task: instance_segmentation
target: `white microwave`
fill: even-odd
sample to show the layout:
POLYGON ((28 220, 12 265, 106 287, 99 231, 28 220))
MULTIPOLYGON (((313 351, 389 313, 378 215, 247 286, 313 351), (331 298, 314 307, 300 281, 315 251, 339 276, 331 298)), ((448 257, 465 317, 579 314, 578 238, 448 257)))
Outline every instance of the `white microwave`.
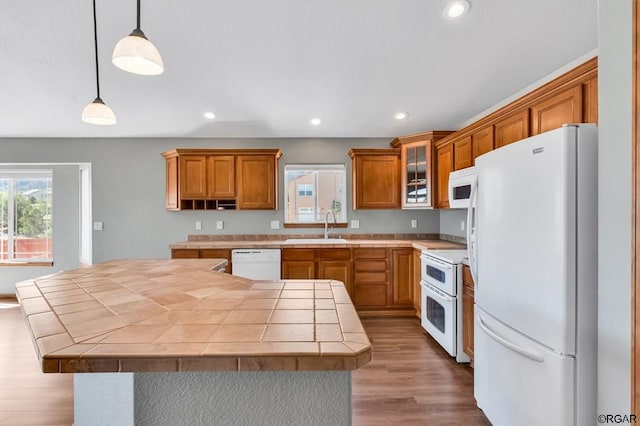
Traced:
POLYGON ((469 208, 469 203, 471 195, 471 189, 476 177, 476 172, 475 167, 469 167, 461 170, 451 172, 449 176, 448 188, 449 204, 449 208, 469 208))

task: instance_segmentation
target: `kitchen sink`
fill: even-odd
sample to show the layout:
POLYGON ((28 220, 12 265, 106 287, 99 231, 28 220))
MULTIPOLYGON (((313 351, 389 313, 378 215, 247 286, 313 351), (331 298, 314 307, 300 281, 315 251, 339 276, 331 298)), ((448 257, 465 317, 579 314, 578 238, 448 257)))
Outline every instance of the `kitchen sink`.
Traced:
POLYGON ((343 244, 347 242, 347 240, 339 238, 311 238, 307 239, 301 238, 295 238, 293 239, 289 239, 285 240, 285 244, 343 244))

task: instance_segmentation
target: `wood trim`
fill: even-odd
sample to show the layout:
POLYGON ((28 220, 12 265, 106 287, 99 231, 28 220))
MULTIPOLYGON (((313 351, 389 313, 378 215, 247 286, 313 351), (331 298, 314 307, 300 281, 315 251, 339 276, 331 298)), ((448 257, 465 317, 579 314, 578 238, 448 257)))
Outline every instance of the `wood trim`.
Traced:
POLYGON ((24 261, 26 262, 14 261, 8 261, 6 262, 0 262, 0 267, 49 267, 53 266, 53 262, 42 261, 34 262, 24 261))
POLYGON ((632 259, 631 272, 632 276, 631 295, 631 313, 632 317, 631 338, 631 413, 637 413, 640 408, 640 346, 636 339, 640 336, 640 281, 638 270, 638 263, 640 259, 640 205, 640 178, 639 173, 640 159, 640 66, 638 62, 640 58, 640 8, 637 0, 633 0, 633 14, 632 85, 632 106, 633 110, 632 133, 632 236, 632 259))
POLYGON ((459 138, 463 137, 505 118, 519 110, 526 109, 543 99, 554 95, 568 89, 582 84, 592 79, 597 77, 598 69, 597 71, 598 58, 595 57, 591 59, 532 91, 461 129, 450 135, 445 137, 436 143, 436 148, 452 143, 459 138))
POLYGON ((428 140, 437 141, 455 132, 448 130, 434 130, 432 131, 409 135, 397 137, 389 143, 394 148, 399 148, 404 144, 428 140))
POLYGON ((279 149, 211 149, 189 148, 177 148, 161 153, 162 156, 166 159, 185 154, 194 155, 225 155, 229 156, 238 155, 275 155, 276 160, 282 156, 282 151, 279 149))
POLYGON ((399 148, 359 148, 357 149, 355 148, 350 150, 348 154, 349 154, 350 158, 354 159, 357 155, 376 156, 383 156, 387 155, 396 156, 400 157, 401 151, 399 148))

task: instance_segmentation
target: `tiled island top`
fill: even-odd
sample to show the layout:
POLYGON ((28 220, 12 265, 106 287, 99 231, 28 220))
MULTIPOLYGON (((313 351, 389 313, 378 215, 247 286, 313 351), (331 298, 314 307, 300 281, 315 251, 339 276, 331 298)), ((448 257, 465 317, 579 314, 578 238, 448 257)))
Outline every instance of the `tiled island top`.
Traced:
POLYGON ((282 281, 254 281, 211 270, 227 261, 220 259, 177 259, 173 260, 119 260, 63 272, 19 283, 17 291, 44 372, 133 372, 303 370, 354 370, 371 360, 371 345, 343 284, 332 280, 282 281))

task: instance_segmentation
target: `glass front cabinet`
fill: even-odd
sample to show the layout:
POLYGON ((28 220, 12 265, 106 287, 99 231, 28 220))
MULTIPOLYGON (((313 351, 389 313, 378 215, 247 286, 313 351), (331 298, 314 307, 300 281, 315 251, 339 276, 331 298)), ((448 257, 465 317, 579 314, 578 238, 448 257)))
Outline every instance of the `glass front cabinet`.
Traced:
POLYGON ((436 186, 435 181, 436 177, 433 160, 434 143, 453 132, 447 131, 434 131, 396 138, 390 145, 401 148, 402 202, 402 209, 428 209, 434 207, 435 199, 433 191, 436 186))

